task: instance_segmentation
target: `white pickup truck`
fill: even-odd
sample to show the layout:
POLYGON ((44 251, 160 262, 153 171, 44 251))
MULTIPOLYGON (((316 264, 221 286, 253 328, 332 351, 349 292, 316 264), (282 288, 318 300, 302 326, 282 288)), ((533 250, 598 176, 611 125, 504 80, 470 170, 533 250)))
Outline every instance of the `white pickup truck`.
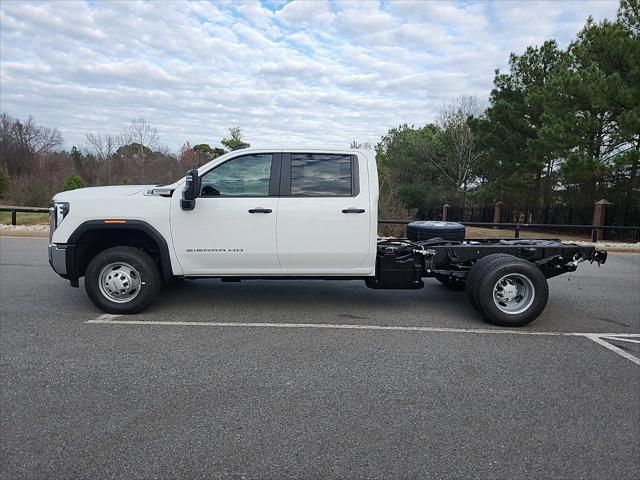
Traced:
POLYGON ((177 278, 219 278, 225 281, 261 278, 310 278, 362 280, 371 288, 421 289, 424 277, 434 277, 450 289, 466 290, 470 300, 484 317, 499 325, 521 326, 539 316, 548 301, 548 277, 575 270, 579 261, 605 262, 606 252, 553 240, 464 239, 464 226, 439 222, 417 222, 407 226, 408 239, 378 238, 378 180, 375 158, 371 151, 296 149, 246 149, 226 153, 172 184, 163 186, 115 186, 87 188, 60 193, 53 197, 50 219, 49 261, 54 270, 76 287, 83 276, 86 292, 94 304, 107 313, 130 314, 143 310, 158 294, 163 284, 177 278))

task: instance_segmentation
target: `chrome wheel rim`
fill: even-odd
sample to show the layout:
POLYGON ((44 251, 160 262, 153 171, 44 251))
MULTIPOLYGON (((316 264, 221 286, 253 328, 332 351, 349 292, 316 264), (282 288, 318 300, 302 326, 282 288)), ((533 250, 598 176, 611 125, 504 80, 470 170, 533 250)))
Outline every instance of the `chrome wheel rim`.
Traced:
POLYGON ((527 310, 532 305, 535 298, 535 287, 529 278, 522 274, 514 273, 501 277, 495 284, 493 290, 493 299, 496 306, 499 310, 507 314, 514 315, 519 314, 527 310))
POLYGON ((115 262, 107 265, 101 270, 98 279, 100 291, 107 299, 116 303, 126 303, 132 301, 139 294, 142 281, 139 272, 129 264, 124 262, 115 262))

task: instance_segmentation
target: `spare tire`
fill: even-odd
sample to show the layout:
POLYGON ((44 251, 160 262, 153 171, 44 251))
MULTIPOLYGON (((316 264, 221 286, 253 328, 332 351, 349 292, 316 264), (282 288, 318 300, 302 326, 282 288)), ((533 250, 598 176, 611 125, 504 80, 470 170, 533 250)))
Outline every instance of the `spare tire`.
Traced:
POLYGON ((435 238, 441 238, 445 240, 457 241, 461 241, 465 239, 465 229, 464 225, 455 222, 435 221, 418 221, 407 224, 406 231, 407 239, 414 241, 427 240, 435 238))

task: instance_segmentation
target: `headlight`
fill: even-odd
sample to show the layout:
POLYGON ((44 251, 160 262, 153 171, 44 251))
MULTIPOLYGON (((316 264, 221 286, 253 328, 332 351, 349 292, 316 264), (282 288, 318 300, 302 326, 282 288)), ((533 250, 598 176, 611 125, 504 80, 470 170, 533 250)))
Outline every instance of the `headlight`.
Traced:
POLYGON ((50 211, 50 224, 51 230, 55 230, 60 224, 64 219, 69 212, 70 208, 70 204, 67 202, 54 202, 50 211))

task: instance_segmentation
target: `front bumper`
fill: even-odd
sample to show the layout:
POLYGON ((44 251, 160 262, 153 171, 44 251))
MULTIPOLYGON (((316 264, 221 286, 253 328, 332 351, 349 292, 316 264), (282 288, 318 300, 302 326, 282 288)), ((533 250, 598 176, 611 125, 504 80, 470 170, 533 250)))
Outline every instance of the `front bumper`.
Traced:
POLYGON ((48 248, 49 262, 51 266, 55 272, 61 275, 67 275, 67 250, 66 245, 62 245, 50 244, 48 248))
POLYGON ((67 279, 77 279, 77 274, 75 266, 75 245, 69 244, 49 244, 48 249, 49 262, 54 271, 64 278, 67 279))

